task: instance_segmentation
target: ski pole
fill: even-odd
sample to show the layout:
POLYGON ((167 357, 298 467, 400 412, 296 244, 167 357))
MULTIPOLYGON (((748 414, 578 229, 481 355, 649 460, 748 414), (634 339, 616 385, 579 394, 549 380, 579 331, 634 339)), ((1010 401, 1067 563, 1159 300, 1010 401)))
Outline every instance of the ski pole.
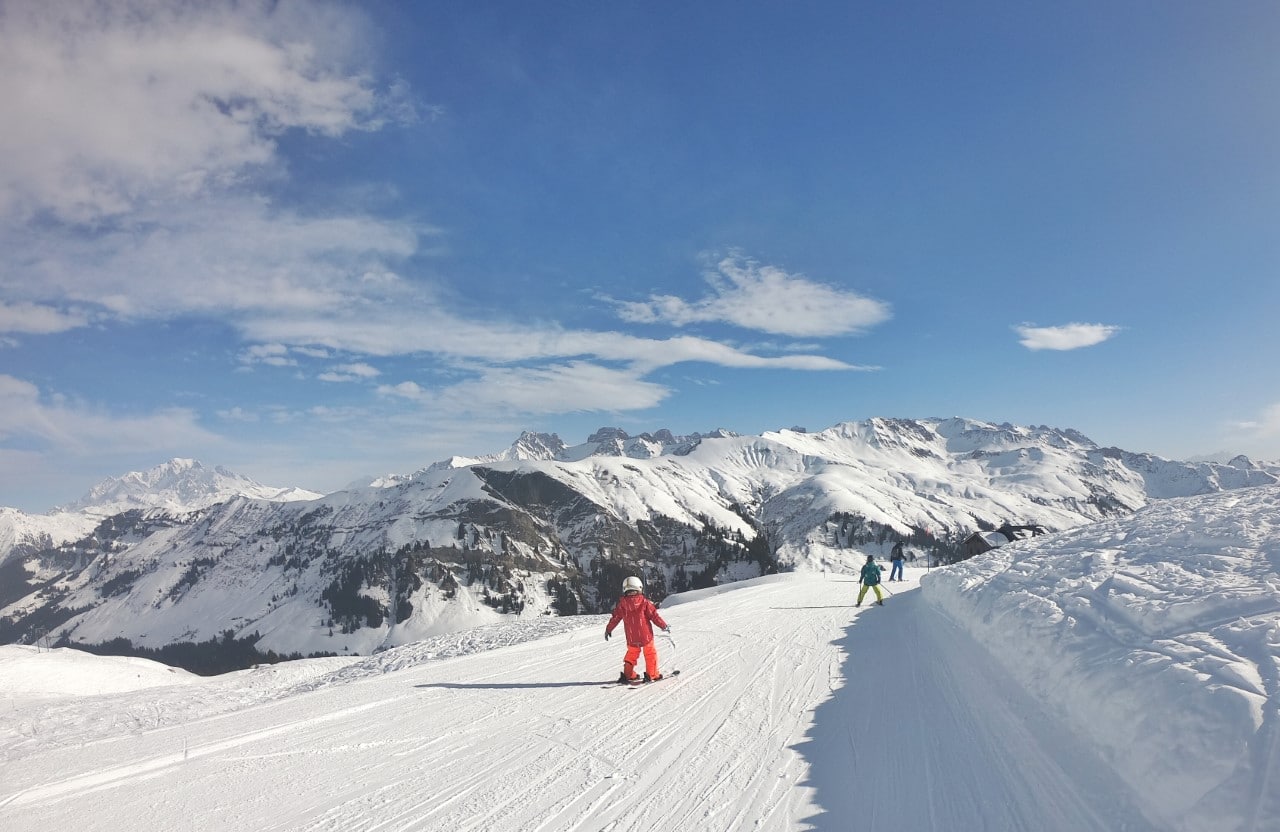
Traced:
POLYGON ((892 597, 894 594, 888 587, 881 584, 881 585, 885 590, 892 597))

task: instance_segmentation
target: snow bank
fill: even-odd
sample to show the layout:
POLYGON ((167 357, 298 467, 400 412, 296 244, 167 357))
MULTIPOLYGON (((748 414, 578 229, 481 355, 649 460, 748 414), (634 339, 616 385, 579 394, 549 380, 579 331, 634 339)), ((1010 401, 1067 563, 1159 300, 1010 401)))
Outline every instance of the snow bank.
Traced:
POLYGON ((733 592, 767 584, 796 580, 796 575, 789 573, 780 573, 693 590, 666 596, 661 603, 661 609, 672 607, 717 596, 729 592, 733 592))
POLYGON ((189 672, 146 659, 112 656, 99 656, 68 648, 40 650, 33 646, 3 645, 0 649, 0 695, 12 698, 33 698, 47 696, 78 696, 125 692, 149 688, 189 683, 200 678, 189 672))
POLYGON ((1146 803, 1147 814, 1177 829, 1280 829, 1280 789, 1270 783, 1280 770, 1280 486, 1262 487, 1156 503, 1134 515, 1010 545, 921 579, 923 594, 988 648, 1018 680, 1088 738, 1146 803))
POLYGON ((608 615, 565 617, 543 616, 499 623, 438 635, 381 652, 366 658, 355 660, 350 664, 298 686, 291 693, 367 679, 437 661, 476 654, 590 628, 598 628, 602 631, 608 615))

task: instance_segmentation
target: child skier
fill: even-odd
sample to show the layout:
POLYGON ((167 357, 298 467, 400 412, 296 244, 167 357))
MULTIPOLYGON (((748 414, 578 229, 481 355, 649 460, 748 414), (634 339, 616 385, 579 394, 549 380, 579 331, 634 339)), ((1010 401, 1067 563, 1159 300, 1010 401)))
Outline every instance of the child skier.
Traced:
POLYGON ((624 624, 624 631, 628 646, 624 659, 623 670, 619 678, 619 683, 629 683, 638 679, 635 669, 636 662, 642 650, 645 658, 645 681, 655 681, 663 678, 658 668, 658 659, 651 622, 656 624, 666 633, 671 629, 658 613, 656 607, 643 593, 643 586, 640 578, 632 576, 623 581, 623 592, 606 627, 605 640, 609 639, 613 630, 621 620, 624 624))
POLYGON ((855 606, 860 606, 869 588, 874 590, 878 605, 883 605, 883 598, 880 586, 881 567, 875 563, 873 555, 868 555, 865 563, 860 572, 860 589, 855 606))

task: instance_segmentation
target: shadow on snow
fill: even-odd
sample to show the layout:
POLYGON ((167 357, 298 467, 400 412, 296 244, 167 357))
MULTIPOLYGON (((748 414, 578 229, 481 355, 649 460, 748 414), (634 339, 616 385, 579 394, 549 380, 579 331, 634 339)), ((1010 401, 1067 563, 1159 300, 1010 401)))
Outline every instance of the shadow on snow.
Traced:
POLYGON ((445 682, 414 685, 417 688, 436 688, 470 690, 534 689, 603 686, 610 684, 610 680, 604 679, 592 681, 551 682, 535 682, 451 683, 445 682))
POLYGON ((1151 832, 1154 828, 1135 807, 1133 797, 1094 753, 1069 734, 997 666, 992 656, 923 600, 918 592, 904 592, 881 607, 869 606, 856 615, 835 642, 844 656, 830 697, 814 710, 814 722, 804 739, 792 747, 808 762, 809 776, 800 784, 815 789, 814 802, 822 810, 804 820, 806 829, 829 832, 863 829, 889 829, 917 832, 960 830, 1062 832, 1151 832))

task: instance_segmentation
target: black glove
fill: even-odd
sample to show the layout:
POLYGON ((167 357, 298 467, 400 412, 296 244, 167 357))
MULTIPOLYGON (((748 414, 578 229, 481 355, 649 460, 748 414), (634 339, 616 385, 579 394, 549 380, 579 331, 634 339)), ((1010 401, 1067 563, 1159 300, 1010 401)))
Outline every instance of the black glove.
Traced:
POLYGON ((607 631, 605 633, 605 641, 609 640, 611 636, 611 632, 607 631))

